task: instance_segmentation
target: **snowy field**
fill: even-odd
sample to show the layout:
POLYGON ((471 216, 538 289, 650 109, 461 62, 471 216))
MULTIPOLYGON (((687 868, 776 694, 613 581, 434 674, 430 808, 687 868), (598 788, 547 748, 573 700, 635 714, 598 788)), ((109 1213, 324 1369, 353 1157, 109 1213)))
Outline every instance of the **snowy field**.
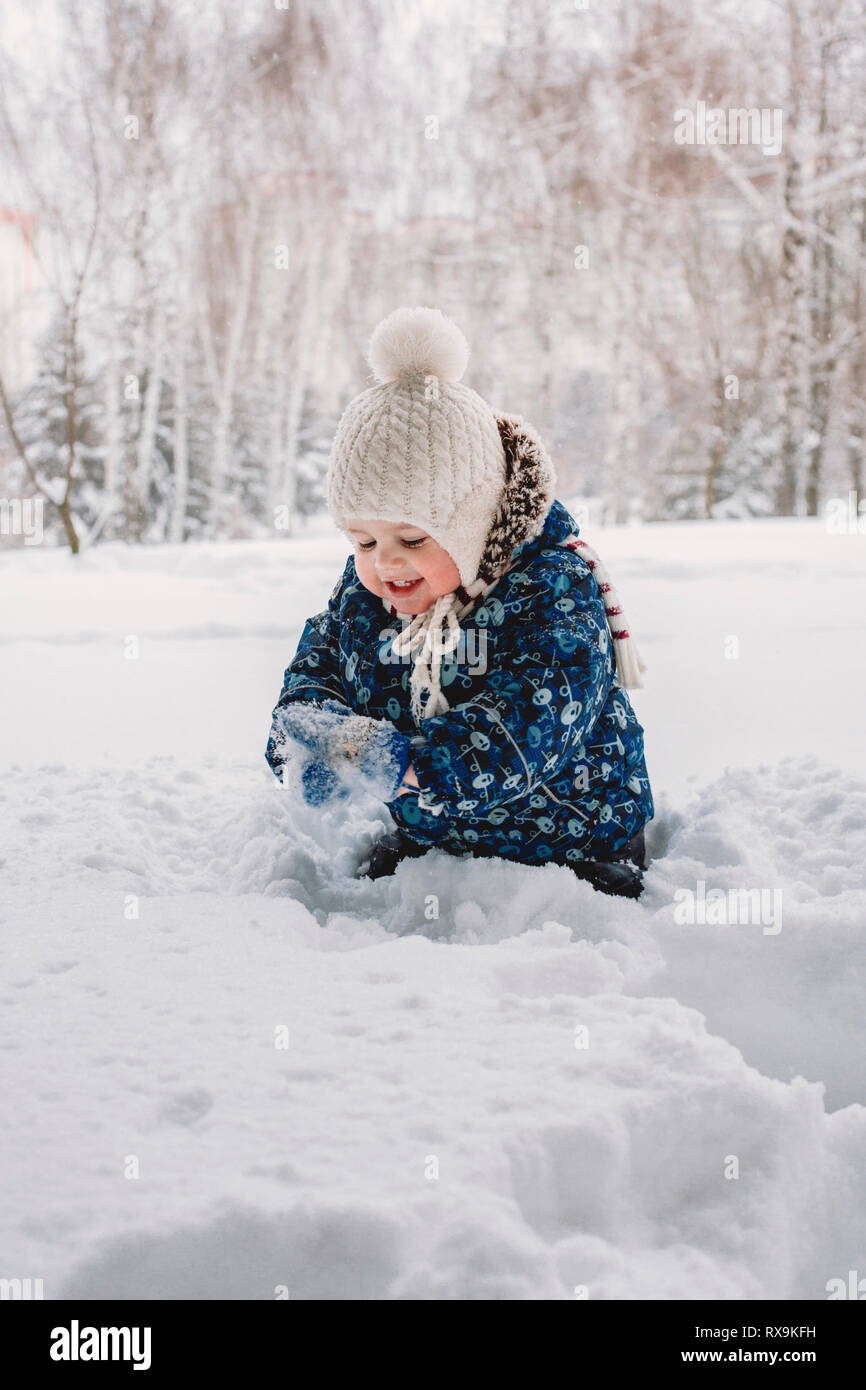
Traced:
POLYGON ((0 554, 2 953, 0 1031, 3 1090, 1 1277, 43 1278, 46 1298, 74 1297, 408 1299, 825 1299, 828 1280, 866 1273, 866 741, 864 737, 866 537, 833 535, 808 520, 585 531, 611 570, 648 665, 646 689, 634 693, 657 805, 644 896, 637 902, 601 896, 563 867, 455 860, 435 850, 376 883, 352 875, 391 818, 374 800, 317 811, 292 803, 263 761, 271 711, 306 616, 322 609, 344 564, 345 542, 327 523, 296 541, 135 549, 111 544, 79 559, 37 548, 0 554), (760 888, 775 905, 772 921, 683 923, 681 893, 760 888))

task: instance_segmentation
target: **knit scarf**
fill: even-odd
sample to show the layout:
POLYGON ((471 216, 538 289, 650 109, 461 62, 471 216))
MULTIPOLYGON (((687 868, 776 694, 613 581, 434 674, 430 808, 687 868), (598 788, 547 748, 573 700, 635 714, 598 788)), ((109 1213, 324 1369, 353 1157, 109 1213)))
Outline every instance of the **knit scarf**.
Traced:
MULTIPOLYGON (((397 657, 415 656, 410 680, 411 711, 416 723, 449 711, 449 703, 441 687, 441 660, 457 648, 461 633, 460 622, 481 602, 489 596, 516 561, 512 559, 493 581, 485 583, 480 579, 436 599, 427 610, 414 616, 392 640, 389 650, 397 657)), ((558 543, 575 551, 586 561, 602 595, 607 623, 613 647, 618 681, 623 688, 642 688, 641 674, 647 668, 630 633, 623 609, 608 573, 596 551, 573 532, 558 543)), ((392 618, 400 615, 399 610, 388 599, 382 598, 383 606, 392 618)))

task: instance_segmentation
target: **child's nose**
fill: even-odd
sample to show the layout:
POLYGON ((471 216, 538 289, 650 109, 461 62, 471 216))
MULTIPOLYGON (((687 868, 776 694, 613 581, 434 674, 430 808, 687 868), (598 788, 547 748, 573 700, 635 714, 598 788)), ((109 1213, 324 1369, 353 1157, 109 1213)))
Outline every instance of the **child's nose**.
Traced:
POLYGON ((381 578, 392 579, 401 577, 406 569, 406 560, 398 551, 390 552, 379 550, 377 570, 381 578))

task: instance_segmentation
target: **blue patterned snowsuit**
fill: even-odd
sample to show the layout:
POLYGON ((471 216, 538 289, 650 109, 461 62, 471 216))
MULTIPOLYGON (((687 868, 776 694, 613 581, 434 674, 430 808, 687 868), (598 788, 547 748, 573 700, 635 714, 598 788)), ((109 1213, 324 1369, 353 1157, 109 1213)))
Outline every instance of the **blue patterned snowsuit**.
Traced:
POLYGON ((280 772, 279 711, 287 702, 339 700, 361 715, 391 721, 412 743, 411 759, 421 791, 397 796, 386 804, 401 831, 420 844, 538 864, 605 857, 621 849, 653 815, 654 807, 644 756, 642 731, 627 694, 618 684, 602 598, 585 559, 560 543, 579 528, 562 503, 553 501, 541 534, 515 548, 512 565, 486 599, 461 621, 467 639, 441 661, 441 684, 451 708, 417 726, 410 711, 409 663, 379 660, 403 621, 390 616, 382 600, 360 584, 351 555, 326 609, 308 620, 285 676, 265 755, 276 774, 280 772))

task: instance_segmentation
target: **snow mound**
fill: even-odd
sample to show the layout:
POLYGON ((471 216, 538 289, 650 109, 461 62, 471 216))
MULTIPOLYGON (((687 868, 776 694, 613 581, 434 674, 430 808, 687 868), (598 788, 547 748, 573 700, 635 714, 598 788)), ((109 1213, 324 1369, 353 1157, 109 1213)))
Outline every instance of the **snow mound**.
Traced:
POLYGON ((702 1011, 711 1027, 738 1045, 748 1060, 762 1071, 787 1080, 798 1074, 825 1082, 828 1102, 835 1107, 866 1099, 862 1059, 866 1053, 866 1019, 862 1005, 866 960, 866 783, 812 757, 788 758, 771 767, 731 770, 701 791, 683 813, 673 817, 665 856, 656 860, 648 880, 647 907, 654 907, 652 931, 665 963, 647 987, 665 990, 702 1011), (706 891, 761 890, 767 907, 774 894, 773 922, 677 923, 675 895, 684 888, 696 894, 701 880, 706 891))
POLYGON ((20 823, 11 812, 25 790, 7 778, 0 807, 8 864, 0 1047, 14 1063, 16 1117, 28 1141, 6 1161, 5 1180, 17 1193, 3 1236, 10 1267, 41 1270, 48 1297, 276 1298, 472 1299, 673 1298, 826 1298, 825 1283, 866 1262, 866 1113, 862 1101, 863 1026, 856 1009, 864 963, 856 926, 865 905, 861 866, 852 862, 828 878, 827 858, 835 834, 847 835, 854 861, 862 847, 864 785, 806 759, 718 778, 683 811, 661 805, 643 899, 608 899, 556 864, 539 868, 432 852, 374 883, 353 874, 389 817, 377 801, 303 808, 270 776, 202 759, 194 772, 155 758, 120 775, 45 764, 29 781, 31 809, 20 823), (675 893, 700 878, 719 887, 776 882, 785 883, 782 931, 766 936, 760 924, 683 926, 674 920, 675 893), (811 810, 816 786, 833 789, 817 845, 811 810), (56 853, 47 863, 38 841, 48 833, 56 853))

